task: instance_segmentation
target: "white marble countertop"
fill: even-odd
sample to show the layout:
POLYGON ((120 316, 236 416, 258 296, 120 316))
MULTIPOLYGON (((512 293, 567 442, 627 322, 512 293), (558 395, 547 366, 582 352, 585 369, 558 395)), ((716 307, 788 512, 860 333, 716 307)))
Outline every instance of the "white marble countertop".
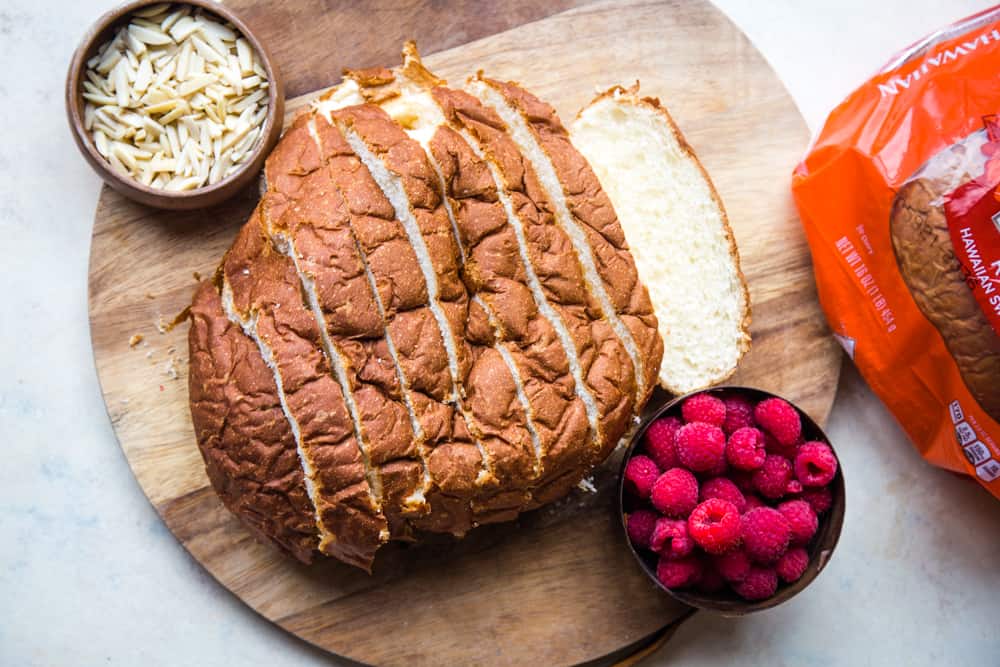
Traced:
MULTIPOLYGON (((0 479, 0 665, 330 665, 338 662, 262 620, 217 584, 186 553, 164 527, 136 484, 116 443, 101 400, 91 354, 87 320, 86 281, 91 222, 100 182, 70 147, 62 100, 63 77, 71 53, 86 26, 115 0, 4 0, 0 5, 0 197, 0 283, 6 303, 0 319, 0 438, 4 451, 0 479)), ((927 466, 852 368, 845 368, 828 430, 843 458, 851 493, 841 544, 828 570, 803 594, 773 611, 734 621, 699 614, 645 664, 663 665, 1000 665, 1000 504, 973 483, 927 466)), ((832 106, 895 51, 934 28, 986 7, 986 0, 716 0, 775 66, 814 131, 832 106)))

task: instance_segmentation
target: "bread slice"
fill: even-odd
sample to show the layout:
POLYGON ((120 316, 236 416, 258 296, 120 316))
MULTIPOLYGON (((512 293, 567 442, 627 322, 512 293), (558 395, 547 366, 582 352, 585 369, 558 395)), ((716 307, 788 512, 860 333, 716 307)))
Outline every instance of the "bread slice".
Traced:
POLYGON ((578 114, 571 130, 572 143, 587 158, 613 203, 642 280, 649 289, 665 346, 659 374, 660 385, 673 393, 686 393, 721 382, 732 375, 750 345, 750 310, 749 297, 733 235, 721 200, 710 179, 665 108, 655 98, 639 97, 637 85, 629 89, 614 87, 598 96, 578 114))

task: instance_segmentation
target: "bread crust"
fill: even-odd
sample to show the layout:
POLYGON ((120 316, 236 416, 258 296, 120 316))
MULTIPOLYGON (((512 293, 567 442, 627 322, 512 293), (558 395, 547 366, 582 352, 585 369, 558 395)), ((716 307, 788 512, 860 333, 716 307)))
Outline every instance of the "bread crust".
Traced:
POLYGON ((551 162, 561 185, 570 213, 584 231, 593 254, 598 274, 616 315, 628 329, 636 345, 643 364, 643 377, 630 383, 638 390, 636 402, 643 405, 655 387, 663 353, 663 341, 658 333, 656 316, 646 288, 640 281, 622 229, 611 203, 586 159, 572 144, 567 131, 553 107, 513 82, 502 82, 480 77, 481 81, 499 91, 508 102, 520 111, 540 146, 551 162))
POLYGON ((190 364, 189 389, 191 415, 197 442, 212 486, 226 507, 244 523, 257 538, 270 542, 304 563, 310 563, 318 544, 315 510, 307 492, 291 429, 282 413, 274 380, 255 345, 223 312, 218 287, 211 281, 204 281, 197 287, 190 310, 189 351, 190 364))
POLYGON ((938 330, 970 393, 984 411, 995 421, 1000 422, 1000 338, 993 329, 965 281, 961 266, 954 252, 941 199, 943 194, 940 183, 932 178, 918 178, 903 185, 896 194, 890 214, 890 233, 900 273, 920 311, 938 330))
POLYGON ((737 275, 742 293, 743 307, 739 329, 741 333, 738 342, 738 355, 731 369, 724 373, 708 379, 703 387, 679 387, 661 380, 661 387, 674 394, 685 393, 724 382, 736 372, 739 362, 749 350, 751 345, 750 327, 752 320, 750 295, 746 279, 741 267, 741 263, 735 239, 724 204, 710 176, 672 117, 657 97, 639 96, 640 83, 636 81, 631 87, 625 88, 619 85, 614 86, 599 94, 587 105, 578 112, 577 119, 588 108, 606 98, 618 98, 636 106, 648 109, 661 116, 669 128, 682 151, 697 168, 706 184, 720 213, 725 235, 729 248, 729 254, 737 275))

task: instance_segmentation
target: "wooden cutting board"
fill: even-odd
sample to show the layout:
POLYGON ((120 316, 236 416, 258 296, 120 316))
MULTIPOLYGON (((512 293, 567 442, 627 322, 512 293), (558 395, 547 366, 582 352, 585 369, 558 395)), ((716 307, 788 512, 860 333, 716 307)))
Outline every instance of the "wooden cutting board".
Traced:
MULTIPOLYGON (((209 275, 257 200, 252 190, 222 206, 194 213, 159 212, 133 204, 105 187, 95 215, 90 272, 90 314, 95 358, 108 413, 137 480, 171 531, 221 584, 265 617, 307 641, 358 662, 382 664, 568 664, 604 660, 628 650, 688 613, 649 584, 623 544, 613 502, 616 462, 600 471, 597 494, 580 493, 510 524, 478 529, 460 543, 444 538, 416 546, 393 546, 380 553, 372 577, 329 560, 306 568, 256 542, 222 506, 209 486, 195 442, 187 405, 186 323, 168 331, 162 327, 188 304, 198 275, 209 275), (131 347, 135 333, 144 339, 131 347)), ((662 97, 710 172, 726 204, 740 248, 753 304, 753 348, 733 381, 779 392, 800 404, 821 423, 827 417, 836 389, 841 356, 824 324, 815 291, 808 250, 788 193, 790 171, 809 140, 804 123, 775 74, 745 37, 717 9, 702 1, 468 3, 428 0, 361 8, 349 2, 230 0, 272 48, 287 78, 292 111, 313 96, 307 92, 335 83, 343 66, 396 65, 402 40, 415 37, 433 71, 456 82, 481 67, 492 77, 517 79, 556 107, 567 122, 599 87, 641 80, 643 93, 662 97)))

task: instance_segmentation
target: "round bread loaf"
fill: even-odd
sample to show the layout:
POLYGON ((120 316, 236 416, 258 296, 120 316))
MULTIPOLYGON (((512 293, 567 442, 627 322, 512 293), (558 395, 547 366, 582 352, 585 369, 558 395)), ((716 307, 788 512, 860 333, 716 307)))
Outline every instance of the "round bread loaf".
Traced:
POLYGON ((424 108, 409 116, 388 113, 382 103, 400 94, 390 70, 353 73, 352 88, 332 91, 290 127, 265 164, 267 190, 212 279, 200 287, 192 307, 190 397, 196 433, 212 484, 229 508, 262 535, 305 562, 315 550, 368 570, 380 545, 391 539, 413 539, 420 530, 462 535, 476 525, 506 520, 567 494, 626 437, 655 384, 663 347, 646 288, 640 283, 621 228, 595 176, 568 140, 552 108, 545 106, 545 127, 530 123, 541 102, 517 86, 480 79, 523 115, 520 137, 511 137, 510 123, 473 95, 425 78, 424 108), (532 140, 543 148, 528 156, 522 148, 532 140), (371 91, 386 91, 385 99, 370 100, 371 91))

